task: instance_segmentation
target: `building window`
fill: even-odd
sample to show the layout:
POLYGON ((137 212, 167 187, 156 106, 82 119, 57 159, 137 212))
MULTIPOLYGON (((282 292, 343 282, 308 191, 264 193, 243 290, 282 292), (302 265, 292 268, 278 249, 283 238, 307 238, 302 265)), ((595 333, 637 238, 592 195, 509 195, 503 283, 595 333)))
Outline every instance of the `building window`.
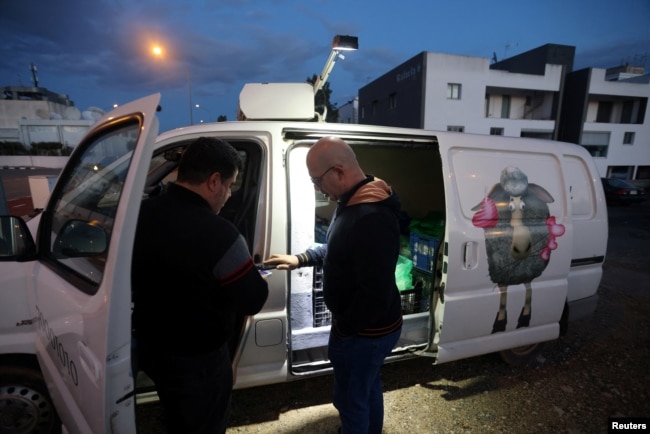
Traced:
POLYGON ((581 142, 580 144, 588 150, 592 156, 597 157, 607 157, 608 146, 610 139, 610 132, 583 132, 581 142))
POLYGON ((623 124, 628 124, 633 123, 632 119, 635 103, 634 101, 625 101, 622 106, 622 110, 620 119, 620 123, 623 124))
POLYGON ((377 112, 378 101, 376 100, 375 99, 372 103, 371 108, 371 114, 373 117, 376 116, 377 112))
POLYGON ((449 125, 451 126, 447 126, 447 131, 452 132, 464 132, 464 126, 453 126, 449 125))
POLYGON ((389 109, 395 109, 397 106, 397 100, 396 93, 393 93, 389 95, 389 109))
POLYGON ((607 172, 607 178, 613 178, 625 180, 632 178, 634 167, 632 166, 609 166, 607 172))
POLYGON ((613 103, 608 101, 599 101, 598 106, 596 120, 597 123, 610 123, 613 107, 613 103))
POLYGON ((510 110, 511 98, 509 95, 503 95, 502 97, 501 118, 508 119, 510 114, 510 110))
POLYGON ((623 144, 627 144, 631 145, 634 144, 635 133, 633 132, 626 132, 624 133, 623 144))
POLYGON ((461 100, 461 84, 455 83, 448 83, 447 88, 447 99, 461 100))
POLYGON ((365 106, 362 106, 361 109, 361 119, 365 119, 366 115, 365 117, 365 106))
POLYGON ((494 135, 503 136, 504 134, 504 128, 493 127, 491 128, 490 129, 490 135, 494 135))
POLYGON ((650 166, 638 166, 637 169, 636 178, 634 179, 641 180, 650 180, 650 166))

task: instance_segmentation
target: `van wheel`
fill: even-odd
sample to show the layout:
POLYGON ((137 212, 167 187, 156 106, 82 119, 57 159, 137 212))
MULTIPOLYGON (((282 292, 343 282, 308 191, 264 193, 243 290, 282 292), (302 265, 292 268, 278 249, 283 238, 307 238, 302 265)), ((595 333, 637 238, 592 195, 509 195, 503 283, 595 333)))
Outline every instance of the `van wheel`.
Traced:
POLYGON ((25 434, 29 433, 44 434, 55 434, 61 432, 61 425, 46 387, 42 375, 38 371, 27 368, 0 367, 0 377, 3 381, 0 385, 0 433, 12 433, 25 434))
POLYGON ((544 348, 544 343, 537 343, 535 344, 527 345, 506 350, 499 352, 501 359, 511 366, 520 366, 534 361, 544 348))

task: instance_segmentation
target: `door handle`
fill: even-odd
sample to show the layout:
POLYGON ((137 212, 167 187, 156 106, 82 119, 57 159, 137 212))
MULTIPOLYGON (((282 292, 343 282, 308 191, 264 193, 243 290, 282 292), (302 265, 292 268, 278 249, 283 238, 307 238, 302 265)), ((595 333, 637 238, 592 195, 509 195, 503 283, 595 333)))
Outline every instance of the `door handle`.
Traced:
POLYGON ((475 269, 478 265, 478 247, 479 243, 475 241, 469 241, 464 244, 463 253, 464 259, 463 257, 464 269, 475 269))

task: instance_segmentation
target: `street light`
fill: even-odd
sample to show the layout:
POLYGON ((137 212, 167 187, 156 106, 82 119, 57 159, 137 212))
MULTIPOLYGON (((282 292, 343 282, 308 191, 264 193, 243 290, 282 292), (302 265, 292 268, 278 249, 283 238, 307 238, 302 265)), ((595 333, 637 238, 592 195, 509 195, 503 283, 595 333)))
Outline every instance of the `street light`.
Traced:
POLYGON ((322 72, 314 84, 314 95, 323 88, 336 62, 336 58, 345 59, 341 51, 353 51, 358 49, 358 37, 352 36, 336 35, 333 40, 332 46, 332 50, 322 72))
MULTIPOLYGON (((212 119, 212 116, 210 111, 206 108, 199 105, 201 104, 195 104, 194 108, 200 109, 198 108, 205 110, 208 114, 208 121, 209 123, 212 119)), ((200 120, 200 123, 203 123, 203 120, 200 120)))
MULTIPOLYGON (((193 125, 192 95, 191 84, 191 78, 190 74, 189 67, 186 67, 186 72, 188 87, 189 112, 190 125, 193 125)), ((158 45, 154 45, 151 49, 153 56, 159 58, 164 58, 164 51, 162 46, 158 45)))

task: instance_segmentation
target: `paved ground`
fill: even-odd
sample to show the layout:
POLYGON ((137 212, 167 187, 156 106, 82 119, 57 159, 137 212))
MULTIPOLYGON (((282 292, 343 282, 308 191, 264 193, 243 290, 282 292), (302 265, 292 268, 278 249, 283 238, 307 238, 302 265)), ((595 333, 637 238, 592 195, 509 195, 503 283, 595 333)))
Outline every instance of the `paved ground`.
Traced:
MULTIPOLYGON (((601 302, 593 316, 572 323, 566 336, 550 343, 534 364, 515 368, 505 365, 496 355, 487 355, 434 366, 425 358, 385 365, 383 376, 385 388, 385 434, 422 433, 607 433, 607 418, 613 416, 650 418, 650 382, 647 372, 650 352, 650 201, 641 206, 609 207, 610 228, 607 257, 599 293, 601 302)), ((293 434, 336 433, 339 425, 337 413, 331 403, 332 376, 325 376, 295 382, 234 391, 233 410, 228 433, 289 433, 293 434)), ((162 432, 159 404, 149 404, 138 408, 140 433, 162 432)))

